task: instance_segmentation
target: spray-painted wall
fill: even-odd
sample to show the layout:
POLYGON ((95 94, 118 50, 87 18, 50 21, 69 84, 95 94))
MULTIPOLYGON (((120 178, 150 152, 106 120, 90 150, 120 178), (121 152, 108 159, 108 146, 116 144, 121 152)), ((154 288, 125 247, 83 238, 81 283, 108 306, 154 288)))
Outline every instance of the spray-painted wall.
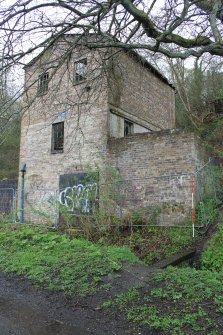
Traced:
POLYGON ((138 134, 118 139, 110 139, 108 146, 108 154, 110 166, 116 167, 120 173, 122 186, 126 196, 121 206, 131 212, 142 210, 149 215, 156 209, 158 214, 154 223, 163 225, 185 223, 191 216, 191 177, 196 173, 196 169, 203 164, 205 158, 199 145, 199 141, 194 134, 171 130, 144 134, 138 134))
MULTIPOLYGON (((58 199, 60 176, 81 173, 98 168, 103 171, 107 166, 107 152, 111 153, 111 143, 107 144, 110 137, 118 137, 123 136, 123 123, 125 118, 134 123, 134 133, 143 133, 148 131, 173 127, 175 122, 174 89, 163 76, 140 60, 131 53, 117 52, 117 50, 93 50, 81 45, 73 47, 74 37, 68 36, 51 47, 29 64, 26 68, 24 104, 25 111, 22 118, 21 128, 20 165, 26 162, 25 187, 25 218, 29 221, 34 221, 42 209, 56 218, 57 209, 54 204, 58 199), (62 120, 64 124, 64 143, 62 152, 52 152, 52 126, 62 120), (87 79, 79 83, 74 83, 74 63, 83 58, 87 60, 87 79), (43 94, 38 95, 39 76, 47 71, 49 75, 48 91, 43 94), (65 49, 71 46, 73 46, 66 61, 60 62, 65 49), (115 56, 111 58, 111 51, 115 56), (115 112, 112 116, 111 109, 115 112)), ((135 170, 128 174, 129 178, 143 170, 148 170, 148 159, 142 167, 140 145, 128 155, 134 157, 135 170)), ((124 156, 117 165, 121 170, 125 160, 124 156)), ((159 157, 152 162, 156 168, 160 161, 164 165, 159 157)), ((122 143, 116 142, 115 146, 121 146, 116 150, 122 150, 122 143)), ((163 147, 164 141, 160 139, 159 145, 163 147)), ((62 194, 61 201, 65 201, 66 196, 62 194)), ((142 136, 142 148, 146 148, 142 136)))

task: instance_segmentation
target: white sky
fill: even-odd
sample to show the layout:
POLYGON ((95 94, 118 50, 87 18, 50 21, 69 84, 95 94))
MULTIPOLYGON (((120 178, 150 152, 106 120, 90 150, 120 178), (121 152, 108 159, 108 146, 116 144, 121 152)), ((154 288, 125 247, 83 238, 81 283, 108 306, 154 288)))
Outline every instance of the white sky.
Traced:
MULTIPOLYGON (((67 14, 66 10, 61 10, 61 8, 52 8, 49 10, 45 10, 42 12, 38 11, 37 10, 33 16, 27 15, 25 20, 30 20, 30 24, 37 26, 44 19, 45 21, 50 23, 50 19, 51 20, 59 22, 63 21, 67 14)), ((28 33, 19 38, 19 35, 17 35, 16 40, 12 41, 16 44, 16 50, 24 51, 34 46, 42 40, 46 38, 47 33, 45 28, 41 29, 40 27, 36 32, 28 33)), ((10 81, 17 86, 23 85, 23 73, 22 66, 16 66, 10 75, 10 81)), ((165 0, 157 0, 152 12, 153 15, 157 15, 160 11, 160 9, 165 5, 165 0)), ((16 1, 4 0, 0 0, 0 12, 4 9, 6 9, 13 5, 16 1)), ((23 60, 24 64, 28 62, 41 51, 39 49, 31 54, 26 56, 23 60)), ((186 66, 193 67, 194 60, 192 57, 185 62, 186 66)), ((44 3, 44 0, 31 0, 32 5, 37 4, 44 3)), ((13 21, 8 24, 8 28, 12 30, 14 23, 15 25, 15 20, 11 20, 13 21)), ((161 68, 164 68, 163 61, 157 61, 161 68)), ((153 1, 145 1, 147 4, 148 9, 153 1)), ((49 3, 53 2, 53 0, 45 0, 45 3, 49 3)), ((70 19, 70 15, 68 15, 66 19, 70 19)), ((155 54, 154 59, 158 58, 155 54)), ((0 30, 0 37, 2 34, 0 30)), ((190 32, 185 31, 186 34, 190 32)), ((24 0, 23 4, 27 1, 24 0)), ((181 6, 179 9, 183 8, 181 6)), ((160 13, 163 14, 163 12, 160 13)))

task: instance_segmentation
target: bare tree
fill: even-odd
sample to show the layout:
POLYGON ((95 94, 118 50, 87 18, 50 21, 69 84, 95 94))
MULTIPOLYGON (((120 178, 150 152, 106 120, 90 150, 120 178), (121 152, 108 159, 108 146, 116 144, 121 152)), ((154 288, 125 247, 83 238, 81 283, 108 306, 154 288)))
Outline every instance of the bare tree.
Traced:
POLYGON ((162 53, 171 58, 180 58, 184 59, 192 55, 198 57, 207 52, 213 55, 223 56, 222 28, 223 14, 223 0, 152 0, 148 1, 142 0, 65 0, 52 0, 48 1, 32 0, 18 0, 13 3, 3 0, 1 1, 0 18, 2 59, 5 67, 12 65, 18 62, 24 62, 25 56, 51 44, 63 34, 77 32, 86 34, 90 32, 99 33, 107 38, 107 42, 99 43, 90 43, 89 47, 99 48, 114 46, 127 49, 142 49, 162 53))
POLYGON ((220 124, 222 119, 223 95, 222 86, 223 82, 222 69, 222 62, 218 62, 217 58, 203 57, 196 59, 193 66, 187 67, 186 62, 180 59, 176 60, 169 60, 169 63, 172 75, 172 80, 175 84, 177 90, 176 101, 176 122, 178 127, 184 127, 188 129, 196 129, 201 134, 205 132, 209 125, 219 122, 220 124))
MULTIPOLYGON (((1 0, 0 5, 0 72, 2 79, 9 70, 16 65, 22 66, 43 51, 51 50, 54 44, 64 36, 70 34, 76 34, 80 37, 82 46, 89 49, 122 50, 138 50, 142 52, 147 51, 164 55, 170 58, 176 58, 185 59, 191 56, 199 57, 206 53, 217 56, 223 56, 222 28, 223 16, 223 0, 217 0, 96 0, 50 0, 46 1, 36 0, 19 0, 15 1, 1 0), (88 36, 93 33, 101 37, 96 39, 89 39, 88 36)), ((52 68, 51 77, 68 61, 71 53, 79 42, 76 38, 60 54, 56 62, 46 65, 47 69, 52 68)), ((1 111, 1 115, 9 110, 7 103, 1 111)), ((108 54, 102 51, 102 58, 109 58, 108 54)), ((16 100, 21 94, 14 94, 16 100)), ((28 101, 32 103, 34 97, 28 101)))

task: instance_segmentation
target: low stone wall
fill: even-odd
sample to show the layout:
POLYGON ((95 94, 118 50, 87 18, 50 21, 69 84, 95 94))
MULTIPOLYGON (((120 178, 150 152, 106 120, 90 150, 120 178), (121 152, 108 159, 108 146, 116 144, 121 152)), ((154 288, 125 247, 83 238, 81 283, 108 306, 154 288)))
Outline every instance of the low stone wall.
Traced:
MULTIPOLYGON (((113 138, 108 141, 107 148, 107 161, 103 162, 107 168, 106 177, 99 172, 99 199, 94 199, 102 210, 108 208, 108 212, 125 221, 125 217, 137 216, 146 224, 171 225, 190 224, 191 212, 191 202, 192 178, 196 175, 196 170, 207 161, 199 140, 194 134, 183 132, 179 130, 167 130, 157 132, 137 134, 117 139, 113 138), (110 167, 113 175, 117 171, 115 178, 109 178, 109 171, 110 167), (106 198, 112 194, 111 200, 106 198)), ((25 217, 27 221, 46 223, 51 222, 55 224, 59 221, 58 210, 60 205, 70 206, 74 209, 82 203, 90 203, 88 198, 89 192, 80 189, 82 182, 78 175, 90 172, 86 168, 79 172, 73 170, 71 176, 75 175, 79 178, 73 180, 73 184, 59 186, 54 188, 45 186, 38 187, 30 186, 26 178, 25 185, 25 217), (66 191, 61 199, 62 204, 60 202, 60 193, 65 187, 66 191)), ((60 171, 60 175, 68 176, 70 175, 60 171)))
POLYGON ((139 211, 143 211, 145 216, 153 218, 151 223, 163 225, 178 224, 185 223, 191 217, 191 189, 192 177, 195 173, 197 168, 203 164, 205 156, 201 149, 198 138, 193 134, 189 133, 185 133, 179 130, 167 130, 158 132, 139 134, 117 139, 111 139, 108 144, 108 158, 109 164, 119 170, 125 194, 125 200, 121 205, 126 209, 133 212, 139 211))

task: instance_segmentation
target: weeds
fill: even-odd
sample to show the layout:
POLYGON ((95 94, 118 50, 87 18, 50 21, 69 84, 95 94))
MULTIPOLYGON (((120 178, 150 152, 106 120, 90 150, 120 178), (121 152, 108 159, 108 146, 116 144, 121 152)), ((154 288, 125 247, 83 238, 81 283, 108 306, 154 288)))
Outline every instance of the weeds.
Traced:
POLYGON ((42 284, 51 289, 61 290, 68 294, 77 294, 83 296, 96 291, 103 277, 109 273, 121 269, 123 262, 134 263, 139 261, 126 247, 103 247, 92 243, 85 240, 77 239, 70 240, 67 236, 58 234, 54 232, 43 233, 40 229, 22 228, 21 227, 10 231, 2 227, 0 231, 0 242, 1 246, 0 253, 0 270, 7 272, 13 272, 22 275, 24 275, 33 280, 38 284, 42 284))
MULTIPOLYGON (((121 245, 126 245, 141 259, 148 265, 150 265, 155 262, 161 259, 181 251, 182 249, 187 248, 194 243, 192 236, 191 229, 187 228, 161 227, 152 227, 146 226, 135 229, 137 228, 131 230, 127 228, 124 229, 118 228, 111 230, 109 234, 106 234, 98 240, 102 244, 106 245, 110 244, 121 245)), ((198 232, 196 234, 196 238, 200 238, 198 232)))
POLYGON ((151 291, 144 288, 130 290, 126 293, 119 296, 110 301, 103 304, 104 308, 112 307, 114 311, 120 310, 125 313, 127 320, 145 327, 149 330, 155 329, 160 331, 164 334, 174 335, 185 334, 219 334, 217 323, 213 321, 209 315, 211 310, 217 320, 223 309, 223 284, 222 286, 223 273, 219 273, 201 270, 199 271, 190 268, 178 269, 169 267, 167 270, 158 272, 152 277, 156 286, 151 291))
POLYGON ((200 308, 196 311, 190 312, 180 313, 175 310, 174 312, 169 314, 165 316, 162 315, 157 307, 144 305, 145 306, 141 306, 134 308, 129 309, 127 317, 129 321, 136 322, 142 325, 148 325, 152 329, 158 329, 162 331, 166 334, 176 335, 185 334, 183 330, 185 326, 186 327, 190 328, 190 331, 198 332, 203 329, 201 325, 199 325, 199 320, 203 319, 207 314, 200 308))
POLYGON ((217 271, 222 271, 223 269, 223 253, 222 249, 223 241, 223 226, 221 225, 220 225, 216 234, 214 235, 209 243, 208 247, 204 252, 202 256, 202 267, 206 269, 217 271))
MULTIPOLYGON (((148 290, 148 287, 132 288, 126 292, 102 304, 102 308, 108 308, 118 314, 123 313, 128 321, 136 324, 152 332, 153 330, 169 335, 188 335, 202 334, 221 335, 219 318, 223 311, 223 298, 222 243, 223 229, 220 225, 218 234, 213 238, 202 259, 203 269, 197 270, 190 268, 171 268, 155 273, 151 281, 152 289, 148 290)), ((111 284, 102 282, 103 276, 120 269, 124 262, 132 263, 139 262, 138 258, 132 254, 127 247, 114 247, 106 245, 106 239, 100 240, 101 245, 90 242, 83 239, 71 239, 67 236, 52 232, 43 233, 40 229, 13 226, 9 229, 4 223, 0 230, 0 270, 22 274, 33 280, 39 285, 55 290, 61 290, 70 295, 86 296, 99 290, 107 291, 111 290, 111 284)), ((129 232, 128 230, 119 235, 112 234, 113 241, 117 239, 116 244, 125 242, 143 258, 149 250, 152 254, 148 263, 169 253, 173 253, 183 247, 187 246, 191 240, 191 231, 183 228, 160 228, 143 227, 145 228, 129 232), (141 248, 147 244, 146 250, 141 248)), ((111 238, 107 237, 107 240, 111 242, 111 238)))
POLYGON ((126 305, 131 302, 137 300, 140 296, 140 295, 136 288, 132 288, 127 291, 127 292, 117 296, 114 300, 111 300, 106 302, 102 304, 102 307, 107 308, 107 307, 118 306, 121 310, 125 309, 126 305))

